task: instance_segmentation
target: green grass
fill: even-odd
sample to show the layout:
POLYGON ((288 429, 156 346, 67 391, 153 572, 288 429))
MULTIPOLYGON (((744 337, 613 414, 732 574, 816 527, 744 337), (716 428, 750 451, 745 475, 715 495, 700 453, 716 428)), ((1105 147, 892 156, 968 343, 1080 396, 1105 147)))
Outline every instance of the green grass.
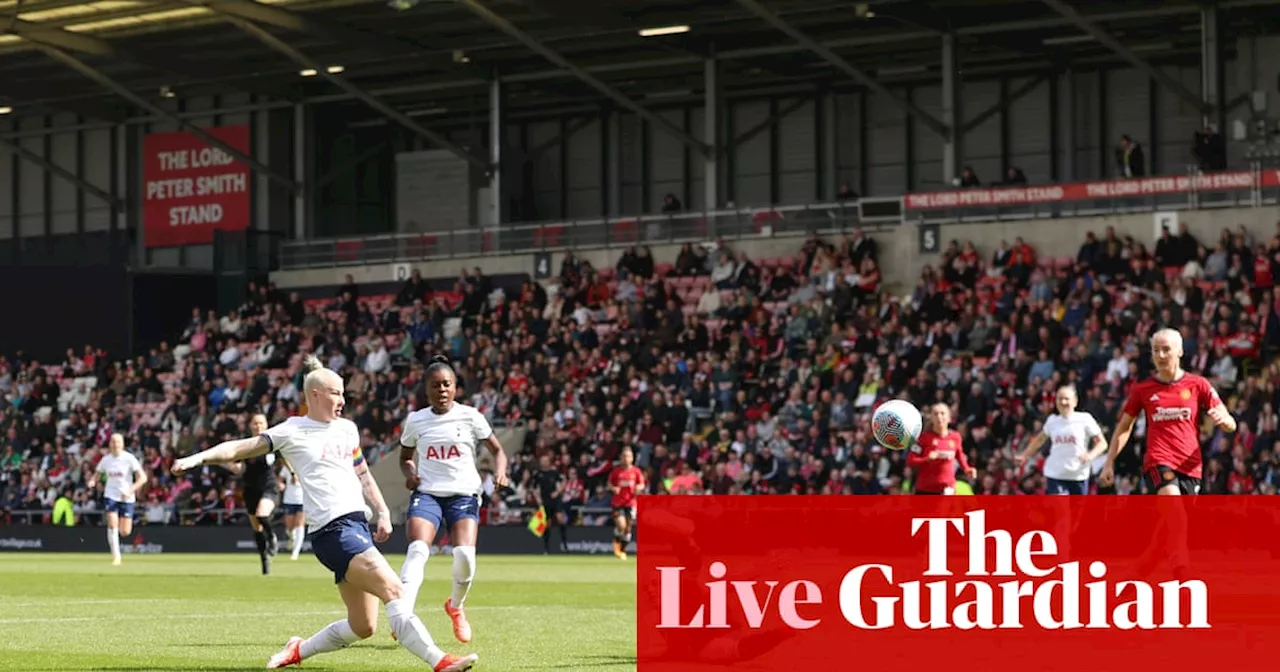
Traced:
MULTIPOLYGON (((260 576, 256 554, 126 556, 122 566, 113 567, 106 554, 0 554, 0 670, 148 672, 159 670, 256 670, 293 635, 306 636, 345 614, 331 575, 308 553, 295 562, 277 556, 273 576, 260 576)), ((480 654, 479 670, 582 670, 602 672, 635 670, 635 561, 584 557, 481 556, 477 564, 477 578, 466 604, 475 639, 467 645, 457 644, 441 606, 451 587, 449 557, 433 556, 428 564, 416 611, 445 651, 480 654)), ((391 641, 384 612, 376 635, 347 649, 304 661, 302 671, 384 672, 427 669, 426 665, 391 641)), ((402 557, 388 558, 398 572, 402 557)))

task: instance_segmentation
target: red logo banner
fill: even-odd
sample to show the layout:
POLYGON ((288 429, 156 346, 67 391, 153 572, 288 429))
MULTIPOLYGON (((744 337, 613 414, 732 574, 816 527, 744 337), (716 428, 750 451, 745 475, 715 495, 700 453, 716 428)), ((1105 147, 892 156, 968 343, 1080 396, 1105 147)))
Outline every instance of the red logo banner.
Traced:
MULTIPOLYGON (((243 163, 187 131, 146 135, 143 144, 143 220, 147 248, 212 243, 214 230, 243 230, 249 227, 251 217, 250 192, 251 178, 250 169, 243 163)), ((248 124, 204 129, 210 134, 245 154, 250 154, 250 132, 248 124)))
POLYGON ((1280 565, 1280 499, 1263 497, 667 497, 641 497, 638 520, 638 671, 843 669, 906 670, 946 669, 952 672, 1097 672, 1175 669, 1274 670, 1280 657, 1280 565))
POLYGON ((976 207, 997 207, 1084 200, 1119 198, 1133 198, 1189 192, 1193 189, 1200 191, 1223 191, 1251 189, 1258 185, 1268 187, 1280 185, 1280 171, 1268 170, 1258 176, 1248 171, 1213 173, 1191 176, 1158 176, 1130 179, 1022 187, 980 188, 909 194, 905 197, 905 207, 910 210, 946 209, 976 207))

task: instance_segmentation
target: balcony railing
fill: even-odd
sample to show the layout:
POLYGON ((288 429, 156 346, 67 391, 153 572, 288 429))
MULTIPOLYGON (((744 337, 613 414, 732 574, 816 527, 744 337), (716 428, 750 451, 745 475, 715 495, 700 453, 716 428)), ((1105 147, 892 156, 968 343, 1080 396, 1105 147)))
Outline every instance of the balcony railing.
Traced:
POLYGON ((551 223, 510 225, 499 228, 430 232, 286 242, 281 248, 281 268, 292 269, 497 255, 526 254, 539 251, 603 249, 633 245, 693 242, 721 237, 731 239, 799 235, 812 231, 837 232, 857 228, 893 227, 909 220, 936 223, 997 221, 1092 216, 1161 210, 1259 206, 1280 203, 1280 169, 1254 162, 1248 170, 1203 174, 1199 173, 1061 184, 948 190, 908 194, 899 198, 866 198, 859 201, 616 218, 585 219, 551 223))
POLYGON ((903 222, 902 198, 891 198, 758 209, 744 209, 621 218, 590 219, 538 224, 517 224, 497 228, 399 234, 289 242, 281 247, 281 268, 291 269, 447 258, 525 254, 541 250, 588 249, 702 241, 716 238, 737 239, 746 237, 797 234, 813 230, 846 230, 858 227, 895 226, 903 222))

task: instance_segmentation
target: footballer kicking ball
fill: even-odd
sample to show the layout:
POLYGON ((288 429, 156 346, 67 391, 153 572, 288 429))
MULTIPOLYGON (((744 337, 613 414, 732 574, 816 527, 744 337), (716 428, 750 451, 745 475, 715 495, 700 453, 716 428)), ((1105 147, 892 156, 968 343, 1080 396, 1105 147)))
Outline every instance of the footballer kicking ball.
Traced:
POLYGON ((875 409, 872 418, 872 432, 876 441, 886 448, 893 450, 904 450, 914 445, 922 430, 922 417, 918 409, 909 402, 895 399, 885 402, 875 409))

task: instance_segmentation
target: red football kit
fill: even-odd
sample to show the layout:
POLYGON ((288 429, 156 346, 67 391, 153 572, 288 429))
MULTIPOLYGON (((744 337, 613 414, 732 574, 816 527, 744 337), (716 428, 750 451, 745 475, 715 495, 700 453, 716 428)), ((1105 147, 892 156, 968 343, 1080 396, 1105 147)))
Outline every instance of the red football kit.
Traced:
POLYGON ((1174 382, 1164 382, 1151 377, 1134 385, 1122 411, 1136 419, 1144 412, 1147 420, 1147 444, 1143 464, 1144 474, 1158 466, 1164 466, 1188 477, 1201 478, 1203 464, 1199 436, 1199 423, 1202 412, 1222 404, 1220 397, 1209 381, 1197 374, 1185 373, 1174 382))
POLYGON ((611 504, 613 508, 634 508, 636 504, 636 498, 639 490, 644 486, 644 472, 634 465, 630 467, 616 467, 609 476, 609 485, 619 489, 612 497, 611 504))
POLYGON ((956 471, 957 461, 961 469, 968 470, 969 466, 963 450, 961 435, 953 430, 948 430, 946 434, 941 435, 931 430, 922 432, 915 446, 910 449, 907 458, 907 464, 915 475, 914 489, 918 492, 940 493, 954 487, 956 480, 956 471), (939 459, 929 459, 929 455, 934 451, 938 451, 944 455, 939 459))

